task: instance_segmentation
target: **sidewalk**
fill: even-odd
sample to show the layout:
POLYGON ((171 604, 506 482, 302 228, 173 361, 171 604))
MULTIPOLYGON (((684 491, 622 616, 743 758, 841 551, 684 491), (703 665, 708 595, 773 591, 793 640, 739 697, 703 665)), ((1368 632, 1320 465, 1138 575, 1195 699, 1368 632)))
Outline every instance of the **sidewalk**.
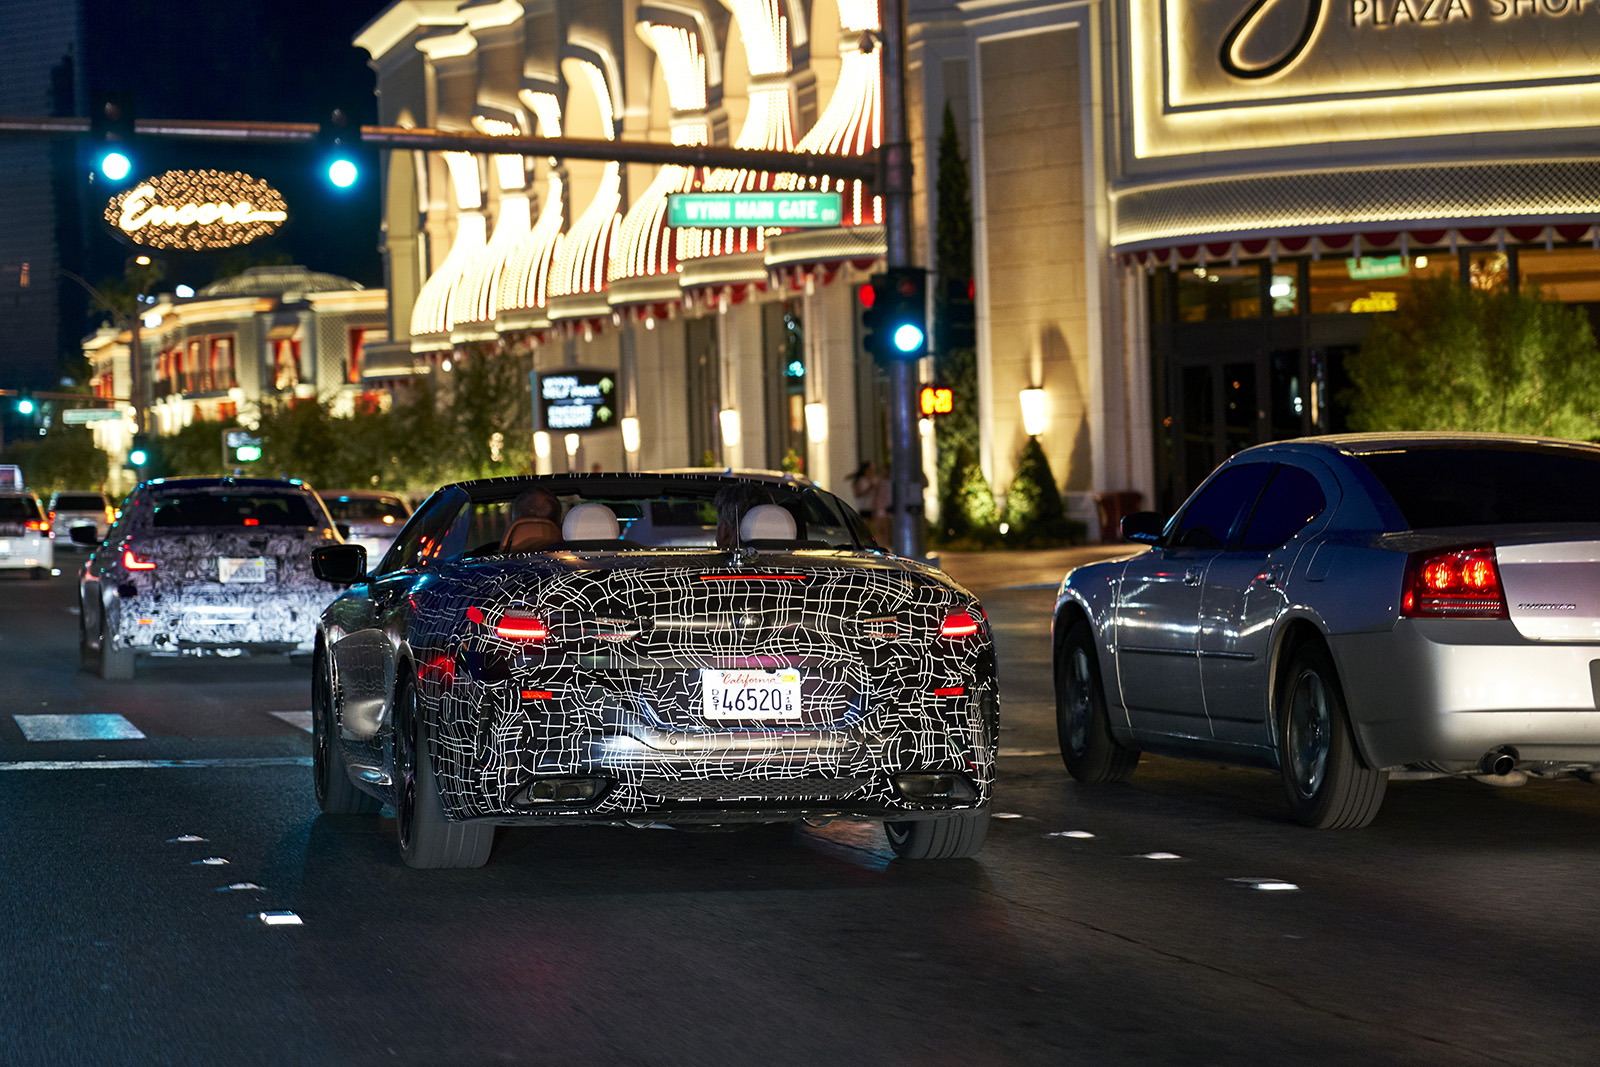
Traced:
POLYGON ((1105 559, 1131 555, 1144 550, 1141 546, 1129 543, 1107 545, 1088 545, 1057 549, 1035 550, 935 553, 940 556, 940 565, 951 577, 974 593, 997 588, 1058 584, 1069 569, 1079 565, 1105 559))

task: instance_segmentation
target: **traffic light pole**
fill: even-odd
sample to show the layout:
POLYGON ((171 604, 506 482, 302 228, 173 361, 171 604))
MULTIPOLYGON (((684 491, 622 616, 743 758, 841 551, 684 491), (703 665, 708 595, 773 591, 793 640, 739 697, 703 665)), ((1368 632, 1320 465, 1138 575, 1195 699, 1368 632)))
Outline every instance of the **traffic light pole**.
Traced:
MULTIPOLYGON (((881 0, 882 32, 883 185, 880 191, 884 202, 887 266, 891 269, 913 265, 910 223, 911 165, 905 106, 904 75, 905 0, 881 0)), ((903 556, 921 560, 925 549, 922 458, 918 429, 917 400, 918 377, 916 360, 893 360, 890 364, 889 422, 892 490, 892 538, 894 551, 903 556)))

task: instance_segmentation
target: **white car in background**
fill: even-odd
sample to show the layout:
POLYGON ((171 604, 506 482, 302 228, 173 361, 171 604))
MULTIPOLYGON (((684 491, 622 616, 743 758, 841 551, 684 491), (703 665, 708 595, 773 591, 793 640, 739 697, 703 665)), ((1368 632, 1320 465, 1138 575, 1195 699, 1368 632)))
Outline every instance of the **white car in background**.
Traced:
POLYGON ((108 529, 115 520, 115 509, 108 497, 102 492, 90 490, 63 490, 52 493, 48 507, 48 516, 51 537, 60 542, 71 544, 71 530, 80 527, 94 528, 96 541, 103 540, 108 529))
POLYGON ((29 491, 0 490, 0 569, 27 569, 33 579, 49 578, 53 566, 53 548, 47 519, 38 497, 29 491))
POLYGON ((411 515, 412 509, 405 498, 396 493, 371 490, 325 491, 320 494, 327 509, 341 529, 346 543, 363 545, 370 560, 380 559, 387 551, 397 533, 411 515))

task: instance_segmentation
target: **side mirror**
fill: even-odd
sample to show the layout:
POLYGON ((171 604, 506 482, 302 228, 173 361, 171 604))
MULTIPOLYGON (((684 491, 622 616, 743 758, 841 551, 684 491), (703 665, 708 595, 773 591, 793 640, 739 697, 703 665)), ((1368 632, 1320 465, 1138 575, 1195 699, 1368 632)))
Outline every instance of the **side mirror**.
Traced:
POLYGON ((339 535, 343 539, 348 539, 351 534, 351 528, 349 524, 344 522, 336 522, 335 527, 339 535))
POLYGON ((75 526, 70 529, 69 538, 72 543, 92 547, 99 544, 96 528, 92 526, 75 526))
POLYGON ((365 580, 367 576, 366 548, 360 545, 333 545, 318 548, 312 551, 312 569, 316 577, 324 581, 341 585, 351 585, 365 580))
POLYGON ((1126 540, 1146 544, 1155 544, 1159 542, 1166 524, 1166 517, 1155 511, 1138 511, 1123 517, 1120 524, 1121 537, 1126 540))

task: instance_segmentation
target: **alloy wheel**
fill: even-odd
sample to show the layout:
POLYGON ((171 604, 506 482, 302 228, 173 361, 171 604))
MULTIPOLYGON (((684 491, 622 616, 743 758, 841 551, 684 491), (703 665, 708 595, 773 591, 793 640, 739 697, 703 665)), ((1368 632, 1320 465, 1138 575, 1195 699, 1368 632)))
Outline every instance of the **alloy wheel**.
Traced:
POLYGON ((1093 690, 1088 652, 1080 646, 1070 649, 1068 664, 1068 688, 1066 696, 1067 729, 1066 734, 1067 743, 1075 756, 1081 756, 1087 751, 1089 727, 1092 715, 1091 697, 1093 690))
POLYGON ((1319 674, 1311 670, 1304 670, 1295 680, 1288 711, 1287 734, 1288 754, 1294 783, 1299 794, 1308 799, 1315 796, 1321 787, 1327 768, 1331 739, 1331 721, 1326 684, 1319 674))
POLYGON ((399 710, 403 713, 395 729, 396 810, 397 826, 401 848, 410 849, 413 840, 416 798, 416 771, 418 752, 415 730, 416 711, 414 691, 407 686, 399 710))

